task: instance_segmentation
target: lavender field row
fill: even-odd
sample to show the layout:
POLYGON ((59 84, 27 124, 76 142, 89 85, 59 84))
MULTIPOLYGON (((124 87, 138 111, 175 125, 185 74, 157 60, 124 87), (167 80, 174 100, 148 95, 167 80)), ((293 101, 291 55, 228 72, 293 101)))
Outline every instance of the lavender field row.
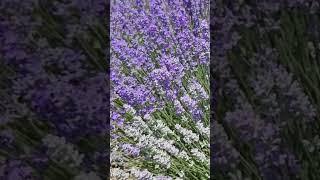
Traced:
POLYGON ((209 179, 209 162, 210 152, 209 135, 210 115, 209 98, 210 93, 209 86, 209 57, 210 53, 209 44, 209 1, 203 1, 185 2, 181 1, 114 1, 111 5, 111 19, 110 23, 111 37, 111 118, 112 123, 111 138, 111 179, 209 179))

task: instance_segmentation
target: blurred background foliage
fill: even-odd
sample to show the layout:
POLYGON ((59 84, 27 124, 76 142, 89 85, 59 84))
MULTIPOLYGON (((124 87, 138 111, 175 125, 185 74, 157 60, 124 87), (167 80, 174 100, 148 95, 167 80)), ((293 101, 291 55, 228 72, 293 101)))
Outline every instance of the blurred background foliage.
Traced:
POLYGON ((106 170, 109 140, 108 133, 108 81, 108 68, 109 63, 107 58, 109 37, 108 25, 108 1, 87 1, 75 0, 51 1, 41 0, 19 1, 20 0, 10 1, 0 1, 1 20, 0 27, 1 40, 0 85, 1 92, 0 109, 1 148, 0 153, 0 179, 105 179, 108 174, 106 170))
MULTIPOLYGON (((212 60, 212 76, 217 79, 217 105, 213 126, 221 125, 233 147, 240 154, 236 161, 232 161, 232 154, 227 151, 223 152, 226 148, 218 144, 213 147, 213 153, 220 154, 212 159, 214 179, 319 179, 319 160, 320 154, 319 147, 320 143, 319 136, 319 61, 319 22, 318 3, 314 1, 283 1, 279 2, 269 1, 214 1, 211 9, 216 12, 211 15, 212 35, 212 54, 216 53, 212 60), (222 167, 221 156, 228 162, 222 167)), ((213 134, 210 138, 219 138, 213 134)))

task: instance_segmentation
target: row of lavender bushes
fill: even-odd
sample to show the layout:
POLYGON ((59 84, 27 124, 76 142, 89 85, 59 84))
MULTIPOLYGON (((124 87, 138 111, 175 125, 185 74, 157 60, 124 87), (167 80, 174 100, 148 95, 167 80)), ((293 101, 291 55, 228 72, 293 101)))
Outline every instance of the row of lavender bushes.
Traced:
POLYGON ((155 0, 120 0, 112 1, 110 26, 111 34, 111 114, 112 119, 111 142, 111 179, 117 180, 136 179, 200 179, 209 179, 210 175, 209 168, 210 153, 209 134, 209 93, 209 1, 155 0))
POLYGON ((42 0, 1 0, 0 5, 0 42, 1 46, 0 50, 1 68, 0 126, 1 130, 0 137, 0 179, 10 180, 41 179, 96 179, 105 179, 107 175, 106 170, 108 137, 108 99, 107 52, 108 33, 106 25, 107 9, 108 1, 76 0, 50 1, 42 0))
POLYGON ((274 179, 319 179, 320 175, 319 166, 320 151, 319 126, 319 84, 320 80, 319 69, 319 2, 306 0, 298 1, 247 1, 214 1, 211 5, 211 35, 212 39, 211 50, 211 72, 218 90, 214 94, 214 99, 217 103, 213 113, 215 118, 211 132, 211 140, 213 149, 211 158, 215 179, 264 179, 269 180, 274 179))

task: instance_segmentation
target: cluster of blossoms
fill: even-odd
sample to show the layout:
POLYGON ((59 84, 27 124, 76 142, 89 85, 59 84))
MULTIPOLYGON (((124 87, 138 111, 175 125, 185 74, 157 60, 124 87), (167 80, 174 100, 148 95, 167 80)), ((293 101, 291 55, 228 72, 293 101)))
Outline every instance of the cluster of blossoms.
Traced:
POLYGON ((209 49, 209 1, 157 0, 142 0, 130 1, 121 0, 111 2, 111 19, 110 23, 111 37, 111 124, 111 179, 209 179, 210 146, 209 141, 209 49))
POLYGON ((106 176, 105 169, 105 163, 107 158, 105 137, 108 131, 108 124, 106 120, 108 109, 108 89, 106 84, 107 64, 105 54, 107 49, 106 45, 107 29, 104 25, 104 16, 107 6, 106 1, 92 1, 70 0, 63 1, 15 0, 5 0, 0 2, 0 10, 2 14, 0 22, 1 62, 1 78, 6 80, 1 82, 1 96, 6 100, 0 101, 1 111, 0 124, 2 129, 6 129, 1 135, 1 155, 0 179, 102 179, 106 176))

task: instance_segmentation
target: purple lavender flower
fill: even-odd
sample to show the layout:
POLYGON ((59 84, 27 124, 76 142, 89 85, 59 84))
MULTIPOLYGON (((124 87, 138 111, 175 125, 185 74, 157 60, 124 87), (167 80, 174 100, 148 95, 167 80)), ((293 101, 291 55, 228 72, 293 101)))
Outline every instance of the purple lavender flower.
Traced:
POLYGON ((138 156, 140 152, 140 149, 136 147, 132 146, 134 145, 128 144, 123 144, 121 147, 123 151, 125 151, 127 153, 132 155, 133 156, 138 156))

